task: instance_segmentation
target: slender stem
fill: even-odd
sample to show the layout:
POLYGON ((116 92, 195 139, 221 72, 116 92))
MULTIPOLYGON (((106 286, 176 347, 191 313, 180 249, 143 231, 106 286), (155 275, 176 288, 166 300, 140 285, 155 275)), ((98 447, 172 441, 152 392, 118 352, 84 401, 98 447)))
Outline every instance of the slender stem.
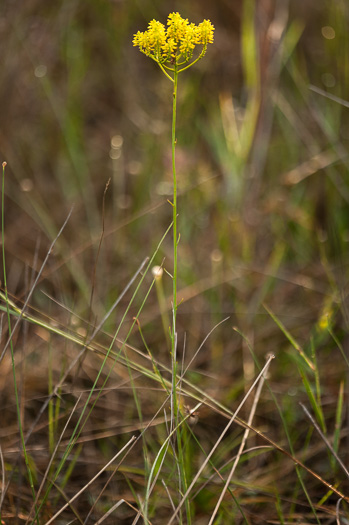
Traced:
POLYGON ((175 65, 174 72, 173 106, 172 125, 172 159, 173 181, 173 255, 174 259, 173 264, 173 314, 172 337, 172 348, 171 346, 172 359, 175 359, 176 331, 177 298, 177 274, 178 252, 177 225, 177 183, 175 159, 176 135, 176 116, 177 94, 178 75, 177 68, 175 65))
MULTIPOLYGON (((163 66, 160 62, 157 62, 159 66, 168 79, 172 82, 174 82, 174 81, 170 75, 166 72, 165 67, 167 66, 163 66)), ((175 71, 171 68, 166 68, 169 69, 171 71, 175 71)))
MULTIPOLYGON (((177 363, 176 359, 177 333, 177 292, 178 252, 178 245, 180 236, 178 232, 177 221, 177 181, 175 159, 176 137, 176 113, 177 103, 178 63, 176 62, 174 66, 173 87, 173 104, 172 127, 172 159, 173 181, 173 279, 173 315, 171 339, 172 384, 171 415, 171 423, 176 428, 177 458, 180 476, 179 481, 179 492, 182 493, 186 491, 187 485, 185 466, 179 417, 180 412, 179 401, 177 397, 177 363)), ((191 525, 190 507, 189 500, 186 504, 186 515, 188 525, 191 525)))
POLYGON ((178 259, 177 218, 177 183, 175 159, 176 135, 176 117, 177 95, 178 74, 176 63, 174 67, 173 90, 173 102, 172 125, 172 160, 173 182, 173 200, 172 204, 173 210, 173 289, 172 323, 171 340, 171 354, 172 376, 172 387, 171 410, 171 424, 176 426, 178 417, 178 411, 176 391, 176 356, 177 334, 176 320, 177 314, 177 273, 178 259))

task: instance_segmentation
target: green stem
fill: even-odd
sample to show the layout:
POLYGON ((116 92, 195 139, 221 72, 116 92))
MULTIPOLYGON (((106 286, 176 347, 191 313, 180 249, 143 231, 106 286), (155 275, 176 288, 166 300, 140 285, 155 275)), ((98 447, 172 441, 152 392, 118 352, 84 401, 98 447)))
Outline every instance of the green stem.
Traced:
MULTIPOLYGON (((174 81, 171 76, 167 73, 164 67, 160 62, 156 61, 161 69, 168 79, 172 82, 174 82, 174 81)), ((171 68, 166 68, 169 69, 171 71, 175 71, 171 68)))
POLYGON ((175 361, 176 329, 177 299, 177 273, 178 251, 177 226, 177 183, 175 159, 176 135, 176 116, 177 94, 178 72, 175 66, 174 75, 173 104, 172 129, 172 160, 173 182, 173 255, 174 259, 173 264, 173 313, 172 336, 172 344, 171 348, 172 360, 175 361))
MULTIPOLYGON (((177 94, 178 76, 179 72, 177 62, 174 66, 173 87, 173 104, 172 127, 172 160, 173 182, 173 279, 173 316, 171 338, 172 385, 171 419, 176 429, 176 437, 178 460, 178 464, 180 472, 180 492, 186 492, 187 485, 181 432, 179 418, 180 409, 179 405, 179 401, 177 397, 177 367, 176 356, 177 334, 177 287, 178 257, 178 245, 180 237, 177 226, 177 181, 175 159, 176 137, 176 120, 177 94)), ((191 524, 190 509, 189 502, 186 502, 187 523, 191 524)))
POLYGON ((172 125, 172 160, 173 182, 173 200, 172 204, 173 208, 173 300, 172 313, 173 311, 171 338, 171 354, 172 376, 172 391, 171 414, 171 420, 174 426, 178 424, 178 402, 176 392, 177 370, 176 356, 177 334, 177 282, 178 260, 177 206, 177 181, 175 159, 176 137, 176 115, 177 99, 178 69, 176 63, 174 67, 173 88, 173 102, 172 125))

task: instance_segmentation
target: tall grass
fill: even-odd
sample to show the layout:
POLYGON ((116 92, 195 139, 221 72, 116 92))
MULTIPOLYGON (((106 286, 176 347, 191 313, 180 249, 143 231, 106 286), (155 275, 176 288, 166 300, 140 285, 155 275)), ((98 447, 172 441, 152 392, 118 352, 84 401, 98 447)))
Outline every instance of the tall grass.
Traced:
POLYGON ((173 281, 165 271, 159 283, 151 268, 171 268, 172 181, 169 82, 130 45, 132 35, 152 18, 163 20, 174 7, 167 2, 66 2, 51 4, 29 1, 19 7, 5 1, 0 8, 3 66, 1 70, 1 162, 7 161, 2 197, 1 362, 0 386, 1 404, 1 519, 3 523, 171 523, 322 523, 349 523, 347 457, 348 414, 347 295, 348 198, 348 8, 345 2, 310 2, 309 6, 278 1, 272 6, 263 2, 179 2, 176 9, 196 23, 208 17, 216 27, 214 44, 203 61, 182 78, 178 95, 176 160, 181 182, 177 196, 181 229, 177 324, 177 367, 175 375, 168 350, 173 281), (181 416, 177 426, 171 429, 171 388, 176 385, 181 416), (182 442, 181 471, 177 467, 176 432, 182 442), (276 355, 264 371, 264 357, 276 355))

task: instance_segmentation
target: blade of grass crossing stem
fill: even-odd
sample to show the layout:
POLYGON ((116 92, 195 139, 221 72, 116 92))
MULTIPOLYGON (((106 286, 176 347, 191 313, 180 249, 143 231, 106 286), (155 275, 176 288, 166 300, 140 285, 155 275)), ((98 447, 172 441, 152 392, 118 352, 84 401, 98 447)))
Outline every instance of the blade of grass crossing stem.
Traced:
MULTIPOLYGON (((7 277, 6 271, 5 242, 5 235, 4 231, 5 225, 4 202, 5 182, 5 172, 6 162, 3 162, 2 167, 2 194, 1 203, 2 207, 1 218, 1 231, 2 249, 3 271, 4 287, 5 291, 7 315, 11 361, 14 385, 16 409, 21 443, 23 451, 25 463, 33 501, 35 502, 35 491, 32 473, 30 466, 30 461, 27 452, 25 444, 23 429, 21 418, 21 411, 19 401, 19 396, 16 375, 14 352, 12 337, 13 332, 11 326, 11 320, 8 302, 7 277)), ((37 519, 37 524, 39 525, 39 520, 37 519)), ((0 519, 1 521, 1 514, 0 519)))
MULTIPOLYGON (((104 356, 108 349, 107 347, 93 345, 92 343, 86 344, 86 341, 81 338, 78 333, 73 333, 66 332, 33 316, 24 313, 22 318, 26 321, 41 327, 52 333, 60 336, 67 340, 104 356)), ((221 403, 203 391, 184 377, 180 377, 181 381, 191 388, 197 393, 189 392, 188 390, 182 391, 186 394, 196 400, 201 402, 204 398, 214 406, 230 416, 231 412, 221 403)), ((128 361, 133 370, 138 371, 150 379, 160 382, 158 375, 143 366, 138 362, 128 361)), ((127 367, 126 359, 112 350, 108 353, 111 358, 116 358, 117 355, 123 365, 127 367)), ((21 314, 21 310, 9 300, 9 302, 13 309, 11 313, 17 317, 21 314)), ((154 359, 157 366, 169 373, 171 369, 154 359)), ((142 358, 149 357, 131 346, 130 349, 137 352, 142 358)), ((162 378, 168 389, 171 387, 171 382, 164 378, 162 378)), ((67 373, 65 373, 59 384, 65 379, 67 373)), ((71 371, 73 365, 70 365, 67 372, 71 371)), ((75 359, 72 364, 76 363, 80 355, 75 359)), ((0 291, 0 297, 3 297, 0 291)), ((55 391, 57 391, 57 385, 55 391)))

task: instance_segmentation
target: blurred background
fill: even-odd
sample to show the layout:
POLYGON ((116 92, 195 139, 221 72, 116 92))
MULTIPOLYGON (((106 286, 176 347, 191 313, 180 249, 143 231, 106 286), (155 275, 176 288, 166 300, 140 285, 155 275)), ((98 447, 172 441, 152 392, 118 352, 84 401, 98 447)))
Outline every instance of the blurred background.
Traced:
MULTIPOLYGON (((40 288, 88 318, 93 275, 104 222, 104 236, 94 280, 93 315, 100 319, 145 256, 150 256, 170 223, 172 210, 167 202, 172 190, 170 139, 172 86, 156 65, 132 46, 132 35, 138 30, 145 30, 151 18, 166 22, 168 12, 177 11, 196 23, 208 17, 216 28, 214 45, 210 45, 205 59, 181 76, 179 88, 177 165, 179 177, 180 285, 183 303, 179 311, 181 330, 194 337, 227 314, 244 329, 253 329, 266 316, 261 304, 265 300, 288 325, 306 336, 323 309, 345 307, 348 233, 347 150, 349 135, 346 95, 348 91, 348 7, 345 2, 294 2, 265 0, 168 2, 164 1, 64 1, 52 3, 31 0, 24 3, 2 1, 0 27, 3 52, 0 89, 1 105, 0 152, 6 163, 6 239, 9 291, 19 298, 26 294, 25 268, 37 270, 73 203, 74 211, 46 267, 40 288)), ((156 259, 171 271, 171 240, 169 234, 156 259)), ((155 294, 144 313, 147 323, 160 314, 155 294)), ((37 308, 56 308, 38 289, 34 297, 37 308)), ((163 285, 170 301, 172 282, 166 277, 163 285)))
MULTIPOLYGON (((344 0, 293 0, 196 0, 186 1, 150 0, 29 0, 22 2, 3 0, 0 6, 1 67, 0 72, 0 158, 7 163, 5 181, 5 232, 8 292, 20 306, 52 242, 74 204, 68 224, 56 244, 31 301, 32 311, 87 334, 89 324, 98 324, 146 257, 152 255, 171 222, 172 210, 168 202, 172 194, 171 143, 172 86, 156 65, 131 45, 134 32, 144 31, 152 18, 165 22, 169 12, 178 11, 195 24, 209 18, 215 27, 215 38, 204 59, 180 76, 177 124, 177 166, 179 189, 179 299, 183 299, 178 311, 179 353, 188 364, 204 337, 218 322, 230 318, 215 330, 191 367, 190 377, 225 403, 231 403, 257 373, 246 339, 262 361, 269 351, 277 355, 272 365, 271 382, 293 424, 301 417, 294 405, 295 396, 303 397, 304 387, 297 373, 297 352, 263 306, 267 305, 309 356, 316 347, 324 376, 324 404, 330 406, 333 393, 347 374, 337 345, 348 351, 347 286, 348 282, 349 204, 348 154, 349 132, 349 44, 348 40, 349 4, 344 0), (236 326, 246 340, 233 330, 236 326)), ((172 280, 165 272, 162 281, 164 299, 153 289, 139 320, 147 342, 156 356, 169 364, 166 317, 170 315, 172 280)), ((36 376, 45 376, 44 353, 45 336, 37 331, 28 344, 36 376)), ((172 239, 168 233, 154 261, 172 272, 172 239)), ((259 420, 279 436, 268 399, 259 420)), ((130 318, 137 313, 147 291, 143 291, 130 310, 130 318)), ((136 330, 130 342, 144 348, 136 330)), ((130 294, 121 301, 119 320, 130 298, 130 294)), ((115 318, 105 324, 105 332, 113 332, 115 318)), ((126 321, 122 335, 126 334, 131 324, 126 321)))

